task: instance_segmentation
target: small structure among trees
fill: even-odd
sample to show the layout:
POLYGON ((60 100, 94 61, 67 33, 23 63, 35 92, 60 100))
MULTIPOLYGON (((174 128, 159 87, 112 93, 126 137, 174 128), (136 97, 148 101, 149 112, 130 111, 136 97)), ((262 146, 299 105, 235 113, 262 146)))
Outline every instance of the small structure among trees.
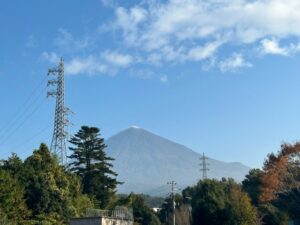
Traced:
POLYGON ((70 225, 87 225, 85 224, 94 225, 133 225, 133 215, 132 210, 130 210, 124 207, 118 207, 117 209, 111 210, 88 209, 87 209, 86 213, 86 217, 78 218, 74 218, 70 220, 70 225))

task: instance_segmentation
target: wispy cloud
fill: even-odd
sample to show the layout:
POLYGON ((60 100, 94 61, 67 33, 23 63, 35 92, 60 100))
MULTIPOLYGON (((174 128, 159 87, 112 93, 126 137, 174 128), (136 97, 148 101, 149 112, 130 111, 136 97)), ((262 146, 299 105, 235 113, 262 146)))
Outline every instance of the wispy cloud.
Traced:
POLYGON ((133 57, 131 55, 127 54, 122 54, 118 52, 114 52, 110 51, 107 50, 101 54, 101 58, 106 61, 106 62, 115 66, 126 67, 133 63, 133 57))
POLYGON ((269 54, 280 55, 287 56, 289 53, 288 49, 280 47, 278 41, 274 39, 263 39, 261 42, 262 46, 261 47, 261 52, 264 54, 269 54))
MULTIPOLYGON (((73 57, 69 60, 65 60, 65 73, 69 75, 85 74, 90 75, 104 74, 113 75, 120 69, 127 67, 134 62, 134 58, 128 54, 122 54, 116 51, 111 51, 107 50, 99 54, 90 54, 86 56, 82 57, 73 57)), ((41 58, 53 64, 57 64, 60 58, 56 52, 44 52, 41 54, 41 58)))
POLYGON ((274 38, 272 39, 263 39, 261 42, 260 52, 263 54, 279 55, 284 56, 289 56, 296 53, 300 51, 300 44, 298 43, 299 44, 290 43, 289 45, 285 46, 280 46, 279 40, 274 38))
POLYGON ((148 10, 143 8, 136 6, 135 7, 128 9, 121 7, 117 7, 115 10, 116 17, 116 21, 114 22, 114 26, 115 28, 119 28, 122 30, 123 34, 123 38, 125 39, 126 43, 130 45, 131 46, 136 44, 136 42, 139 38, 140 33, 141 29, 139 25, 144 22, 147 22, 148 16, 148 10))
POLYGON ((58 63, 60 58, 56 52, 52 52, 48 53, 49 52, 43 52, 41 55, 41 57, 42 59, 51 63, 54 64, 58 63))
POLYGON ((201 61, 208 58, 213 57, 216 52, 218 48, 222 43, 223 42, 217 41, 213 42, 211 42, 206 44, 203 46, 191 48, 188 53, 187 58, 187 59, 197 61, 201 61))
POLYGON ((157 1, 152 1, 147 5, 143 7, 137 6, 127 9, 120 7, 116 8, 116 23, 124 32, 125 39, 129 36, 134 37, 137 43, 142 44, 150 49, 157 48, 175 41, 178 43, 190 40, 199 40, 206 38, 224 37, 225 36, 230 37, 228 41, 236 40, 242 43, 248 43, 256 41, 268 35, 271 36, 284 37, 288 35, 300 35, 300 29, 297 29, 300 19, 299 11, 300 7, 300 2, 297 0, 265 0, 261 1, 235 0, 228 1, 224 0, 211 0, 207 1, 193 0, 169 0, 164 3, 157 1))
POLYGON ((58 37, 54 40, 54 44, 58 47, 63 49, 65 51, 70 51, 83 50, 83 49, 88 47, 91 43, 91 41, 89 37, 87 36, 82 39, 78 39, 74 37, 71 33, 66 30, 61 28, 60 30, 59 28, 59 33, 58 37))
POLYGON ((71 75, 84 74, 91 75, 100 74, 104 74, 109 73, 109 68, 98 59, 94 57, 90 56, 86 58, 75 58, 68 62, 66 62, 65 69, 66 74, 71 75))
MULTIPOLYGON (((193 0, 169 0, 167 1, 151 1, 143 5, 139 4, 130 8, 118 7, 115 8, 115 14, 114 29, 118 29, 122 31, 123 39, 128 46, 142 51, 147 55, 147 59, 149 63, 158 64, 162 60, 176 61, 180 62, 188 60, 191 61, 202 61, 210 57, 214 57, 217 53, 220 47, 227 44, 234 44, 237 46, 260 46, 262 51, 266 54, 278 54, 284 56, 288 55, 296 49, 290 48, 280 48, 277 41, 291 37, 300 38, 300 29, 298 25, 300 22, 300 2, 297 0, 265 0, 261 1, 235 0, 230 1, 224 0, 211 0, 207 1, 193 0)), ((290 46, 297 45, 291 41, 290 46)))
MULTIPOLYGON (((142 1, 135 5, 128 7, 121 6, 122 2, 111 0, 101 0, 102 4, 114 11, 112 18, 100 27, 107 27, 102 30, 109 37, 113 37, 105 50, 95 47, 97 40, 87 36, 78 39, 65 29, 60 29, 59 34, 54 43, 58 48, 70 53, 69 55, 70 60, 66 61, 66 71, 70 74, 114 74, 121 70, 126 70, 129 74, 132 69, 137 71, 139 66, 145 67, 149 70, 164 67, 188 64, 200 64, 203 70, 217 68, 223 72, 230 72, 254 66, 248 59, 255 58, 254 51, 257 57, 270 55, 289 56, 300 52, 300 13, 300 0, 211 0, 160 0, 142 1), (91 44, 95 44, 92 49, 91 44)), ((53 62, 59 57, 53 53, 43 52, 43 57, 53 62)), ((145 79, 155 76, 151 73, 139 73, 135 76, 145 79)), ((156 79, 160 79, 164 82, 168 81, 169 77, 156 75, 156 79)))
POLYGON ((220 70, 223 72, 232 71, 236 71, 241 68, 247 68, 252 67, 252 64, 248 62, 246 62, 242 54, 234 53, 233 52, 232 56, 227 59, 224 60, 219 63, 220 70))

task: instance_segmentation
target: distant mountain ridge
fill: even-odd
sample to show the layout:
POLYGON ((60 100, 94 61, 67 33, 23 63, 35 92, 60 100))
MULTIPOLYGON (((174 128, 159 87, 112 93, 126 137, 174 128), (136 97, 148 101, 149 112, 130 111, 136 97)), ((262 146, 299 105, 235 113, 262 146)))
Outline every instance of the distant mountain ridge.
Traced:
MULTIPOLYGON (((113 163, 115 171, 119 174, 118 179, 125 183, 118 188, 118 193, 128 193, 132 192, 156 195, 163 195, 169 191, 166 185, 168 181, 173 180, 177 182, 179 188, 183 188, 190 185, 196 184, 201 177, 200 166, 200 154, 182 145, 157 135, 151 132, 139 127, 134 126, 122 131, 106 140, 107 148, 107 154, 116 159, 113 163)), ((250 168, 240 163, 235 162, 231 163, 227 163, 209 158, 208 162, 210 170, 207 177, 219 179, 223 177, 231 177, 240 182, 248 172, 250 168)))

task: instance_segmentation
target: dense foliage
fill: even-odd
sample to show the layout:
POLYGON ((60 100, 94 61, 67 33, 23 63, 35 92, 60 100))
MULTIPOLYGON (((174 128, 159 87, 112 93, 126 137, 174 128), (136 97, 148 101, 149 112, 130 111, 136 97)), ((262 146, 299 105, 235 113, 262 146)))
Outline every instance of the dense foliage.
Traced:
POLYGON ((65 170, 65 168, 59 165, 57 158, 51 155, 46 145, 42 144, 39 149, 34 151, 32 155, 27 158, 24 162, 14 154, 7 160, 1 161, 0 174, 0 205, 1 219, 3 224, 39 224, 43 225, 52 224, 66 224, 70 217, 79 216, 84 214, 85 208, 93 206, 89 198, 82 193, 80 180, 78 176, 65 170))
MULTIPOLYGON (((286 225, 291 221, 300 219, 300 143, 294 144, 282 144, 280 151, 276 154, 269 154, 262 169, 252 169, 241 184, 237 184, 231 179, 228 180, 224 179, 220 181, 207 179, 199 182, 196 186, 187 188, 183 192, 183 199, 190 199, 190 204, 192 208, 192 224, 197 225, 205 224, 206 225, 214 224, 231 225, 250 225, 254 224, 275 225, 286 225)), ((172 212, 169 205, 169 209, 163 205, 161 213, 167 211, 172 212)), ((185 224, 178 221, 178 225, 185 224)))
POLYGON ((241 187, 232 180, 228 180, 224 179, 222 181, 212 180, 206 180, 199 182, 196 186, 188 188, 183 191, 184 196, 191 196, 192 216, 192 220, 193 224, 202 225, 217 225, 221 224, 226 225, 257 225, 257 212, 255 208, 251 203, 251 201, 247 194, 241 190, 241 187))
POLYGON ((140 195, 145 201, 146 205, 147 205, 152 208, 158 208, 164 203, 165 199, 162 197, 157 196, 153 196, 141 194, 140 195))
POLYGON ((254 202, 258 202, 258 206, 260 211, 263 223, 269 225, 286 225, 288 220, 300 220, 300 203, 299 199, 300 175, 300 143, 296 143, 294 144, 282 144, 280 151, 276 154, 269 154, 264 164, 262 171, 257 174, 257 178, 252 179, 252 186, 257 186, 256 190, 257 194, 253 196, 249 190, 249 195, 252 196, 254 202))

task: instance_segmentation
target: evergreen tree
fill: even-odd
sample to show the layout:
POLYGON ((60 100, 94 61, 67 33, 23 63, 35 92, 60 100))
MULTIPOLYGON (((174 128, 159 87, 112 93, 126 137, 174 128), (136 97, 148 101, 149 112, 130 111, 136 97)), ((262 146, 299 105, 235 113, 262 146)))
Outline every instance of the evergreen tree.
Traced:
POLYGON ((12 155, 6 160, 1 160, 1 168, 6 171, 7 171, 13 176, 17 178, 20 178, 20 176, 22 173, 23 167, 23 163, 21 159, 16 155, 18 154, 12 153, 12 155))
POLYGON ((99 207, 103 208, 107 207, 110 202, 116 191, 116 186, 121 183, 116 180, 117 173, 112 170, 112 166, 111 161, 115 159, 107 156, 105 150, 106 146, 104 143, 104 139, 100 137, 100 130, 95 127, 82 126, 80 130, 71 138, 70 142, 73 146, 69 148, 72 152, 71 156, 69 157, 72 161, 69 166, 71 171, 73 171, 77 174, 82 178, 83 188, 84 193, 88 194, 95 202, 99 207))
POLYGON ((258 206, 259 202, 260 190, 261 184, 261 180, 260 175, 261 177, 262 171, 259 169, 251 169, 247 175, 246 174, 245 178, 242 183, 242 187, 245 192, 247 192, 252 201, 252 203, 256 206, 258 206))

